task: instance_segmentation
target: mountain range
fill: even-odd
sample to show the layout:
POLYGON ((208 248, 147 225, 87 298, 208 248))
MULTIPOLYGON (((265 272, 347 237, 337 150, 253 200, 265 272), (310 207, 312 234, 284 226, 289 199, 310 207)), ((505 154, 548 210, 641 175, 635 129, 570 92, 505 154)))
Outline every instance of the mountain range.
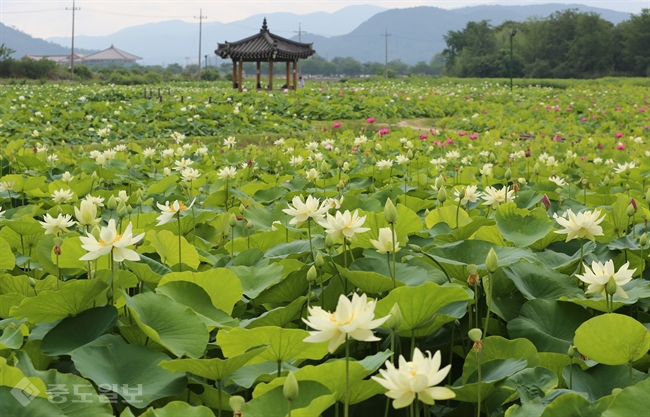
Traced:
MULTIPOLYGON (((449 30, 461 30, 470 21, 489 20, 494 26, 506 21, 521 21, 534 17, 546 17, 557 11, 571 9, 600 14, 602 18, 616 24, 628 19, 631 14, 612 10, 573 4, 542 4, 521 6, 482 5, 448 10, 426 6, 398 9, 387 9, 368 5, 350 6, 333 13, 320 12, 303 15, 288 13, 275 13, 251 16, 243 20, 229 23, 207 22, 202 25, 202 43, 201 59, 208 55, 211 64, 217 63, 214 53, 218 42, 238 40, 256 34, 266 16, 270 31, 280 36, 298 40, 297 32, 300 24, 303 31, 300 41, 311 43, 319 55, 331 59, 337 56, 350 56, 362 62, 372 61, 383 62, 385 56, 386 38, 380 35, 388 33, 388 60, 399 59, 408 64, 429 60, 446 46, 443 37, 449 30)), ((145 65, 160 65, 197 63, 198 57, 199 24, 195 22, 186 22, 179 20, 171 20, 130 27, 105 36, 75 36, 76 52, 87 52, 106 49, 111 45, 144 58, 138 63, 145 65)), ((69 38, 50 38, 46 40, 32 38, 21 32, 0 24, 0 39, 8 46, 16 50, 14 57, 18 58, 28 54, 60 54, 69 53, 69 38)))

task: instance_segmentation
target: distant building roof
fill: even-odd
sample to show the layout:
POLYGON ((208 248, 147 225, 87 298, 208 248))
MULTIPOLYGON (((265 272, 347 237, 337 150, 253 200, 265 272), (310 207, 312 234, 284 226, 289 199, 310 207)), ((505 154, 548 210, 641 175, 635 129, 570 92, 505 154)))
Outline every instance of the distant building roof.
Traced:
MULTIPOLYGON (((38 60, 45 59, 64 64, 70 62, 70 55, 48 55, 32 54, 28 54, 23 57, 24 58, 38 60)), ((80 62, 84 58, 85 54, 74 54, 74 62, 80 62)))
POLYGON ((282 61, 293 61, 299 59, 305 59, 314 54, 312 44, 302 43, 287 39, 271 33, 268 28, 266 18, 264 18, 263 25, 259 33, 250 37, 234 42, 219 43, 215 54, 223 58, 229 58, 235 61, 282 61))
POLYGON ((142 58, 121 50, 111 45, 111 47, 103 51, 98 52, 90 55, 85 56, 83 59, 85 62, 102 61, 131 61, 142 60, 142 58))

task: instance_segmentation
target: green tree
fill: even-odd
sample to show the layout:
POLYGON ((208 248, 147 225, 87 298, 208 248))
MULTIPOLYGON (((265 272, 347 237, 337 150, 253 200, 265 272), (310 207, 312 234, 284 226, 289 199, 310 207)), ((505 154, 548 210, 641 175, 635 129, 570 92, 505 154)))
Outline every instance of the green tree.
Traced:
POLYGON ((650 68, 650 9, 643 9, 639 15, 632 15, 629 21, 623 22, 619 25, 621 34, 621 69, 633 75, 640 76, 647 76, 650 68))

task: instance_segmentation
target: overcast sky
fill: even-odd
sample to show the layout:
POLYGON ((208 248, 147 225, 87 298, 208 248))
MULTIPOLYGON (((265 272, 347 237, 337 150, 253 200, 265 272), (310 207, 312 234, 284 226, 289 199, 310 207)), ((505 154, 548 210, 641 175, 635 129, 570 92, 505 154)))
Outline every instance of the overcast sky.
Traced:
MULTIPOLYGON (((581 4, 627 12, 638 13, 643 8, 650 8, 650 0, 563 0, 462 0, 454 1, 398 0, 298 0, 292 1, 274 0, 100 0, 76 0, 76 7, 80 8, 75 19, 75 35, 108 35, 126 27, 159 21, 175 19, 199 22, 193 17, 199 15, 200 8, 207 17, 206 21, 229 22, 240 20, 255 14, 279 12, 292 12, 298 14, 305 14, 318 11, 332 12, 351 5, 370 4, 386 8, 400 8, 426 5, 448 9, 481 4, 504 4, 513 5, 543 3, 581 4)), ((36 37, 70 36, 72 19, 72 0, 0 0, 0 22, 36 37)))

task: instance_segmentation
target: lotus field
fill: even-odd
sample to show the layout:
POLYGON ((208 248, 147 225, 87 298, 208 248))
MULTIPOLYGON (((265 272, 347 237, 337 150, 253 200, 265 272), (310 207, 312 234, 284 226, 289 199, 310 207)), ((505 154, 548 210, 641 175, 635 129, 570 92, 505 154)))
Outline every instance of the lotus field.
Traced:
POLYGON ((576 84, 566 89, 509 87, 470 79, 464 84, 417 81, 311 85, 297 92, 235 92, 226 85, 178 84, 151 89, 94 85, 4 86, 0 98, 0 415, 9 417, 208 416, 276 417, 293 416, 506 416, 510 417, 643 416, 650 410, 650 228, 650 88, 576 84))

